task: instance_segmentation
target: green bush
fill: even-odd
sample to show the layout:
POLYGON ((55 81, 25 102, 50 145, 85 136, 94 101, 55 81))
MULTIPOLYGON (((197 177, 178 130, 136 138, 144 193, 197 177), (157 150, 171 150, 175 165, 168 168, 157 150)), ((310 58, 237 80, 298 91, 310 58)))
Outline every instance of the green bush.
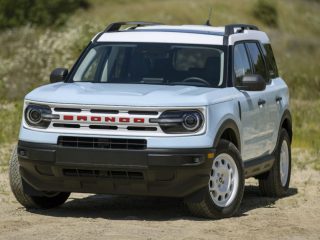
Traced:
POLYGON ((72 12, 79 8, 87 8, 88 4, 87 0, 24 0, 0 0, 0 29, 15 27, 18 27, 29 23, 43 26, 56 25, 62 24, 72 12))
POLYGON ((259 20, 265 24, 270 26, 273 27, 277 27, 278 25, 278 14, 276 6, 276 4, 274 1, 266 0, 258 0, 255 4, 253 8, 253 15, 259 20))
POLYGON ((25 94, 40 85, 49 84, 49 76, 52 70, 57 67, 65 67, 70 69, 77 59, 80 53, 93 37, 101 28, 88 22, 84 22, 75 26, 66 26, 62 29, 50 30, 50 27, 44 32, 39 32, 39 28, 27 26, 10 31, 6 31, 0 34, 0 45, 4 45, 11 40, 13 36, 20 40, 9 46, 8 47, 8 54, 0 50, 0 100, 17 100, 22 99, 25 94))

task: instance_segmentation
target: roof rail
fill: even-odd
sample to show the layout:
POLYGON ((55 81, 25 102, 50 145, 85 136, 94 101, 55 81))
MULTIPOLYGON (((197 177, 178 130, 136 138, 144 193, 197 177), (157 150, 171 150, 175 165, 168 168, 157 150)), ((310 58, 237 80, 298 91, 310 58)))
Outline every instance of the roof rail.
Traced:
POLYGON ((132 29, 133 28, 144 26, 158 25, 162 25, 162 23, 151 22, 135 21, 127 22, 118 22, 112 23, 105 28, 104 32, 114 32, 119 31, 122 26, 129 25, 133 25, 132 29))
POLYGON ((231 25, 226 25, 225 28, 225 36, 228 36, 235 33, 240 33, 244 31, 245 30, 259 30, 259 28, 258 27, 254 25, 242 24, 229 24, 231 25), (238 28, 238 29, 236 32, 235 29, 238 28))

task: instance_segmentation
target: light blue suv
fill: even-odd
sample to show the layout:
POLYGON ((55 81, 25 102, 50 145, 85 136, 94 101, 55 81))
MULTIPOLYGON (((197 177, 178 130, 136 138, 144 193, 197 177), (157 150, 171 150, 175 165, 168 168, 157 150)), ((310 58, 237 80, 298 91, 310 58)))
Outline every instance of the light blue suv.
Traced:
POLYGON ((243 197, 245 178, 254 177, 258 179, 262 193, 268 196, 278 197, 286 194, 290 183, 292 126, 289 104, 288 87, 278 73, 269 38, 254 25, 236 24, 219 27, 191 25, 173 26, 144 22, 119 22, 112 24, 94 37, 70 71, 61 67, 53 71, 50 76, 51 84, 40 87, 29 93, 25 98, 19 141, 10 161, 10 181, 12 190, 17 200, 27 208, 51 208, 63 204, 72 192, 174 197, 184 198, 185 203, 194 215, 211 218, 229 217, 236 213, 243 197))

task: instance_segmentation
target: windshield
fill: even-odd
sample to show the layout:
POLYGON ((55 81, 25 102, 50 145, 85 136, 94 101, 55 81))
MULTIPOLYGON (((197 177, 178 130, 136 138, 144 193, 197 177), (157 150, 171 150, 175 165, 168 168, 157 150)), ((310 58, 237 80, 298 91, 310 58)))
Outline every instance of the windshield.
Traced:
POLYGON ((224 83, 224 64, 225 60, 223 46, 201 46, 170 44, 148 43, 140 43, 136 44, 109 44, 97 45, 88 50, 86 54, 78 65, 72 77, 74 82, 120 83, 141 84, 185 85, 212 87, 222 87, 224 83))

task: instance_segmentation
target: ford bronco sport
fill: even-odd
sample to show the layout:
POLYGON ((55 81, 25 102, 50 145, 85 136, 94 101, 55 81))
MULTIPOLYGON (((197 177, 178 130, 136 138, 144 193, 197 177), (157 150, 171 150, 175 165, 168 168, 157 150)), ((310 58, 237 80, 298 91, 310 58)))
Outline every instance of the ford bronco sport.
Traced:
POLYGON ((187 206, 194 215, 211 218, 229 217, 236 213, 243 197, 245 178, 256 177, 263 195, 278 197, 285 195, 290 183, 292 126, 289 108, 288 86, 279 75, 268 36, 253 25, 235 24, 218 27, 194 25, 171 26, 145 22, 120 22, 112 24, 93 38, 71 70, 59 68, 52 72, 50 78, 51 84, 39 87, 26 95, 18 144, 12 155, 10 163, 10 184, 17 201, 27 208, 51 208, 64 204, 71 192, 176 197, 183 198, 187 206))

